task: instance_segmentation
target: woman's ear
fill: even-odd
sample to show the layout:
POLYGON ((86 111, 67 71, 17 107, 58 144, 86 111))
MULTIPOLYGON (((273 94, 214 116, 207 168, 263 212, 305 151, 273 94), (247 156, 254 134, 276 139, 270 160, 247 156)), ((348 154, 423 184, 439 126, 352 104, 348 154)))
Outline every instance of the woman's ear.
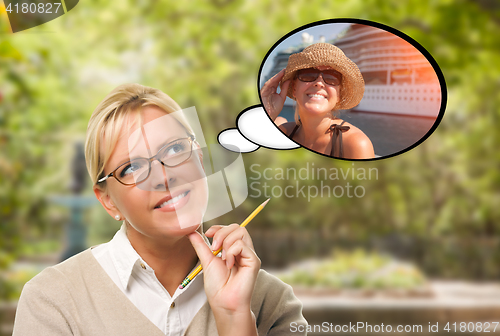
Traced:
POLYGON ((99 186, 95 185, 93 188, 96 197, 104 208, 108 213, 108 214, 114 218, 118 215, 118 216, 122 217, 120 212, 116 207, 113 202, 110 196, 106 191, 106 190, 99 187, 99 186))

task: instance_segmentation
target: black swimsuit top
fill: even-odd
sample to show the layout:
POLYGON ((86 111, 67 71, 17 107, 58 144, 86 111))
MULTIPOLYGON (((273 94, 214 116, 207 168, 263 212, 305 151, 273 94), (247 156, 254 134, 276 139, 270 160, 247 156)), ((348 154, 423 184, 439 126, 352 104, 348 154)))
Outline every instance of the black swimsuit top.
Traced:
MULTIPOLYGON (((331 125, 329 129, 332 133, 332 144, 330 156, 335 157, 343 158, 343 152, 342 133, 347 131, 351 128, 348 126, 344 126, 342 125, 346 122, 344 120, 340 125, 336 124, 331 125), (335 146, 337 138, 339 138, 339 156, 335 156, 335 146)), ((299 129, 300 125, 296 125, 289 137, 289 138, 293 140, 294 135, 298 129, 299 129)))

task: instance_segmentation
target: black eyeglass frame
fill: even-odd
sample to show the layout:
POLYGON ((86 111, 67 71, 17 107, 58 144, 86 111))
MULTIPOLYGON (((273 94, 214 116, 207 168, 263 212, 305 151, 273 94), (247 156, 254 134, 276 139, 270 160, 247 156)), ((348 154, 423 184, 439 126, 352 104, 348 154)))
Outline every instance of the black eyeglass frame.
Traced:
POLYGON ((102 178, 97 181, 96 184, 101 183, 107 180, 108 178, 113 177, 120 183, 127 186, 139 184, 147 180, 151 172, 151 164, 154 160, 158 160, 162 165, 170 168, 175 167, 185 162, 191 158, 193 150, 193 144, 196 139, 194 135, 190 135, 185 138, 180 138, 172 141, 168 143, 161 147, 155 155, 149 158, 140 158, 148 160, 148 173, 146 177, 141 181, 137 183, 136 182, 132 183, 124 183, 113 174, 122 167, 137 159, 130 160, 120 165, 115 169, 111 172, 102 178), (182 161, 174 165, 167 165, 157 157, 162 151, 164 149, 174 143, 181 140, 185 140, 185 139, 189 140, 190 144, 190 152, 188 157, 182 161))

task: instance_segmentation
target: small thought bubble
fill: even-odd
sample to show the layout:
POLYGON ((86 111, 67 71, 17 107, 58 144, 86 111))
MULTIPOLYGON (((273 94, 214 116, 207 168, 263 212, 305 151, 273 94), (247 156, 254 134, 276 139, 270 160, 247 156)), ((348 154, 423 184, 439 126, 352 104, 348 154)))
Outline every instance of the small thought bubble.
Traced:
POLYGON ((270 119, 261 105, 254 105, 242 111, 238 116, 236 120, 236 128, 226 129, 219 133, 218 139, 219 144, 228 150, 233 151, 239 148, 239 152, 246 153, 256 151, 259 147, 263 147, 272 149, 283 150, 299 148, 300 146, 291 140, 280 131, 270 119))

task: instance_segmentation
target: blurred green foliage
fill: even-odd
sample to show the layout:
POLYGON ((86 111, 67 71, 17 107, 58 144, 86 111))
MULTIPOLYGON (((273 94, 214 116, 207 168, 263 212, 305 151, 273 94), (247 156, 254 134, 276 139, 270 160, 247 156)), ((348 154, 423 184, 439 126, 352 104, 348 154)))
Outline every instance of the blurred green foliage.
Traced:
POLYGON ((295 286, 300 286, 312 288, 337 289, 357 289, 370 290, 393 289, 415 290, 420 289, 426 284, 426 280, 424 276, 418 269, 411 265, 399 263, 387 256, 382 255, 375 252, 368 253, 360 248, 351 252, 340 250, 335 250, 328 259, 324 259, 317 261, 312 261, 307 265, 297 266, 288 273, 280 277, 285 282, 295 286))
MULTIPOLYGON (((74 141, 83 141, 90 114, 101 99, 116 86, 125 82, 137 82, 162 89, 183 107, 196 106, 208 141, 215 142, 218 131, 234 125, 237 114, 243 109, 259 102, 257 76, 261 62, 271 46, 286 33, 302 25, 324 19, 349 17, 373 20, 399 29, 423 45, 433 56, 441 67, 448 85, 448 107, 441 125, 428 140, 408 153, 387 160, 355 163, 356 168, 378 168, 380 178, 369 181, 353 181, 367 189, 364 198, 316 198, 309 202, 302 198, 278 198, 252 223, 252 227, 282 230, 306 229, 324 231, 352 239, 367 239, 371 236, 395 233, 427 237, 451 236, 468 237, 498 236, 500 219, 499 131, 500 45, 496 34, 500 24, 500 8, 497 1, 447 0, 355 0, 287 1, 283 0, 243 1, 160 1, 140 2, 129 0, 114 2, 98 0, 81 2, 68 15, 24 32, 7 35, 5 22, 0 23, 0 176, 0 248, 11 256, 20 255, 24 245, 61 235, 61 228, 68 216, 47 200, 50 195, 68 193, 70 159, 74 141)), ((256 163, 263 167, 304 167, 306 162, 314 163, 316 167, 350 168, 353 164, 314 155, 305 150, 279 151, 261 149, 244 157, 247 168, 256 163)), ((262 199, 250 199, 231 213, 208 224, 238 222, 260 204, 262 199)), ((100 209, 95 208, 88 214, 89 226, 100 226, 90 232, 110 233, 114 222, 100 209)), ((270 181, 271 185, 286 186, 294 181, 270 181)), ((307 185, 319 185, 320 180, 303 181, 307 185)))
POLYGON ((18 299, 21 293, 23 287, 25 283, 35 276, 40 270, 18 270, 16 271, 5 272, 0 273, 0 301, 13 301, 18 299))

